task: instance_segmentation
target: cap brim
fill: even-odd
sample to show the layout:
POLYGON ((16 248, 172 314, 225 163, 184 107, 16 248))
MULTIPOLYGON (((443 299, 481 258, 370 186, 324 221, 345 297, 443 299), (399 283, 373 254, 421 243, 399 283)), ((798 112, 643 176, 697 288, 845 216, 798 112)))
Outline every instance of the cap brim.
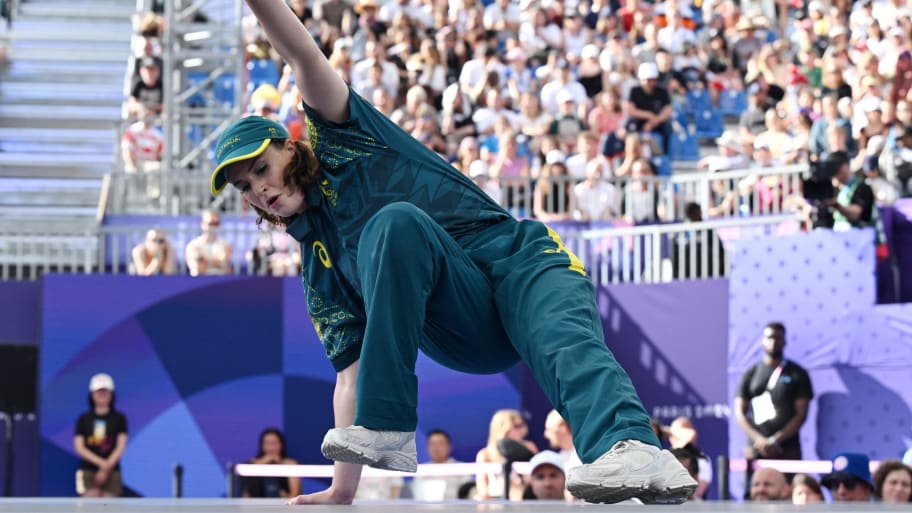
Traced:
POLYGON ((225 167, 239 161, 247 160, 258 156, 264 152, 271 142, 272 139, 265 139, 260 142, 255 142, 240 146, 228 155, 226 159, 217 166, 212 173, 210 186, 212 195, 216 196, 224 189, 228 182, 223 171, 225 167))
POLYGON ((826 488, 831 489, 838 483, 840 479, 851 478, 863 483, 868 484, 873 490, 873 484, 861 477, 849 472, 841 471, 837 471, 826 475, 821 479, 820 484, 826 488))

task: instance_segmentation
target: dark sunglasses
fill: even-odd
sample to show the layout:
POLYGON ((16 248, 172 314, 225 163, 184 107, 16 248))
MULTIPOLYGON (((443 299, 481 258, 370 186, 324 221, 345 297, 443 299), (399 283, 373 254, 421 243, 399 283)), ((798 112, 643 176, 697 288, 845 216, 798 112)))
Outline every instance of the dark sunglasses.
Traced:
POLYGON ((859 484, 859 480, 855 478, 851 477, 844 477, 833 481, 833 490, 837 490, 841 484, 845 489, 849 491, 853 491, 859 484))

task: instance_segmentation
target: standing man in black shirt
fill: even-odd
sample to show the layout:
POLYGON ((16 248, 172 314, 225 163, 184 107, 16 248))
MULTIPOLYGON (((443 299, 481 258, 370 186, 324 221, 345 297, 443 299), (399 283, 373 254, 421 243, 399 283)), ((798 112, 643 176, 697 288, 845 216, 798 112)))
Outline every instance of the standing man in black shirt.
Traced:
MULTIPOLYGON (((735 414, 738 423, 747 436, 749 443, 745 450, 745 457, 749 460, 761 458, 780 459, 802 459, 799 431, 806 419, 809 403, 814 396, 808 372, 798 364, 784 359, 783 350, 786 343, 786 331, 783 323, 771 322, 764 328, 762 343, 764 353, 762 361, 754 365, 742 375, 735 400, 735 414)), ((748 480, 751 472, 748 464, 748 480)))

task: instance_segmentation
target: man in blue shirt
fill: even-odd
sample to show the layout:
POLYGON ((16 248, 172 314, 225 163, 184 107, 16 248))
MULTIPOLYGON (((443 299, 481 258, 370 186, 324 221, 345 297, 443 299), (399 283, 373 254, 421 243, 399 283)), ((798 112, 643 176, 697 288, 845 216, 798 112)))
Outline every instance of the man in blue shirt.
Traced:
POLYGON ((231 182, 266 221, 283 226, 301 243, 304 283, 310 315, 338 378, 333 400, 336 425, 324 438, 322 454, 336 461, 333 482, 326 491, 298 497, 294 503, 352 503, 362 465, 414 472, 417 384, 414 368, 419 348, 444 366, 470 373, 497 373, 524 359, 553 404, 570 424, 583 464, 568 475, 568 487, 573 494, 592 502, 617 502, 636 497, 646 502, 682 502, 697 485, 668 451, 660 451, 644 409, 630 381, 606 347, 592 286, 578 257, 569 252, 555 232, 537 221, 516 221, 468 179, 399 128, 344 84, 323 56, 317 45, 281 0, 247 0, 272 43, 293 69, 305 104, 310 144, 291 140, 282 126, 262 117, 245 117, 227 129, 217 144, 212 186, 215 195, 231 182))

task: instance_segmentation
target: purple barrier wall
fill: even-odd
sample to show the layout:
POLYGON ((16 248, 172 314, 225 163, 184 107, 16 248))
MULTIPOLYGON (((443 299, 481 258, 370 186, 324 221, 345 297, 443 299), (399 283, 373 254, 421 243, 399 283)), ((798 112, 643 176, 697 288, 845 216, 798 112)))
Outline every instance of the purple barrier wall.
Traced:
MULTIPOLYGON (((908 387, 912 362, 912 308, 908 305, 875 305, 873 230, 857 230, 845 233, 818 231, 793 237, 760 239, 737 247, 733 254, 730 280, 729 397, 733 398, 741 374, 761 358, 760 338, 764 324, 771 321, 783 321, 788 331, 785 356, 808 369, 816 393, 800 436, 805 459, 829 459, 836 451, 861 451, 875 458, 900 458, 912 438, 912 390, 908 387)), ((733 419, 729 424, 730 452, 733 457, 742 456, 746 438, 733 419)), ((741 476, 732 476, 732 492, 738 498, 743 493, 741 476)))

